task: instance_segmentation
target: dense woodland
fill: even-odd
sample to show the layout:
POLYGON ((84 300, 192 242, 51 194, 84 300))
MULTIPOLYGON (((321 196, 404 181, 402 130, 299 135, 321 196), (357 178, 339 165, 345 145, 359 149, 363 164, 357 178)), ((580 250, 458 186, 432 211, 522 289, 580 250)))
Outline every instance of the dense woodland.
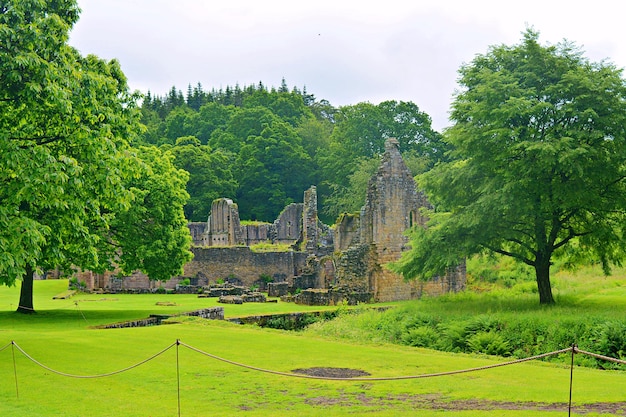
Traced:
POLYGON ((336 108, 325 100, 318 100, 304 88, 289 88, 283 78, 280 88, 267 87, 261 82, 257 85, 228 87, 224 89, 207 91, 199 84, 187 88, 186 94, 173 86, 166 96, 153 96, 149 91, 141 105, 142 121, 148 128, 142 136, 143 144, 157 145, 175 155, 174 164, 190 173, 187 190, 191 197, 185 208, 185 215, 191 221, 206 221, 213 200, 220 197, 230 197, 238 204, 241 218, 247 220, 273 221, 287 204, 302 201, 303 192, 312 185, 318 186, 321 216, 327 223, 332 223, 339 213, 357 211, 364 202, 367 181, 378 166, 386 138, 396 137, 401 145, 401 150, 415 174, 424 171, 443 159, 446 148, 439 133, 432 130, 431 119, 412 102, 385 101, 379 104, 362 103, 336 108))

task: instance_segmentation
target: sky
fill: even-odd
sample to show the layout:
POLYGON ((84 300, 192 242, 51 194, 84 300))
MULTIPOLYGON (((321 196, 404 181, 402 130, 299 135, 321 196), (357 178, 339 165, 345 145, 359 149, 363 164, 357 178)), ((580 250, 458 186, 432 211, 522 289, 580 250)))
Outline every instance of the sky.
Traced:
POLYGON ((376 104, 386 100, 411 101, 431 117, 436 131, 449 126, 448 113, 457 85, 458 69, 479 54, 486 54, 492 45, 513 45, 519 43, 527 26, 538 30, 542 45, 555 44, 565 39, 577 43, 591 61, 608 60, 620 68, 626 67, 626 26, 623 22, 626 3, 621 0, 527 0, 523 1, 489 0, 308 0, 78 0, 81 16, 70 35, 70 43, 84 55, 95 54, 103 59, 118 59, 132 89, 163 96, 174 86, 185 93, 189 84, 201 83, 205 90, 262 83, 269 87, 279 87, 283 78, 289 87, 305 88, 319 100, 326 99, 335 107, 366 102, 376 104))

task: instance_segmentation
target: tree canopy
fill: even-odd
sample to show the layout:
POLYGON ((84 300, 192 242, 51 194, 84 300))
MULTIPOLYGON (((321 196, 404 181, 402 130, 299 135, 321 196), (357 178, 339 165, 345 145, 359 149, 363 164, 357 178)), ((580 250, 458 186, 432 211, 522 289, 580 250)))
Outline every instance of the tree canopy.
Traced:
POLYGON ((32 312, 32 282, 34 273, 57 269, 67 272, 80 268, 98 271, 109 268, 115 263, 132 265, 153 272, 161 278, 181 270, 183 262, 189 259, 189 233, 181 210, 187 198, 183 188, 188 174, 169 170, 158 186, 153 180, 151 167, 167 168, 168 159, 163 156, 133 149, 129 143, 142 132, 136 94, 130 93, 118 61, 107 62, 92 55, 84 57, 67 44, 69 30, 78 18, 78 8, 74 0, 47 2, 25 0, 4 2, 0 10, 0 183, 0 282, 11 286, 18 278, 23 280, 18 311, 32 312), (152 233, 160 238, 153 250, 119 252, 128 247, 128 232, 158 219, 159 223, 151 224, 152 233), (152 263, 159 256, 161 262, 171 261, 169 270, 152 263))
POLYGON ((445 139, 453 148, 450 162, 441 163, 418 179, 436 208, 426 229, 412 231, 412 248, 394 268, 408 278, 427 279, 458 263, 461 258, 482 252, 492 252, 512 257, 534 268, 541 304, 554 303, 550 279, 550 264, 555 257, 564 257, 571 266, 584 261, 600 262, 608 274, 611 264, 619 264, 624 256, 624 227, 626 216, 626 89, 621 71, 608 62, 591 63, 573 43, 565 42, 555 45, 541 46, 537 32, 530 29, 524 33, 520 44, 512 46, 495 46, 460 69, 460 90, 452 105, 451 118, 455 124, 446 132, 445 139))
POLYGON ((290 90, 283 79, 280 88, 268 88, 261 84, 241 87, 237 85, 218 90, 204 91, 201 85, 187 87, 187 98, 174 86, 165 97, 147 95, 142 105, 142 120, 147 126, 142 142, 165 147, 173 145, 176 166, 192 170, 187 189, 191 197, 184 211, 190 221, 202 221, 206 219, 211 200, 202 205, 208 196, 230 197, 237 201, 241 219, 272 221, 288 203, 301 201, 303 192, 312 185, 317 185, 323 220, 331 222, 344 210, 356 211, 364 202, 366 182, 356 179, 369 175, 383 152, 386 138, 395 137, 401 142, 401 150, 408 158, 418 162, 419 173, 445 158, 446 146, 439 133, 432 130, 430 118, 411 102, 386 101, 377 105, 365 103, 335 108, 328 102, 295 87, 290 90), (196 137, 204 153, 180 152, 179 139, 196 137), (226 156, 216 167, 224 181, 219 181, 209 167, 201 168, 209 155, 226 156))

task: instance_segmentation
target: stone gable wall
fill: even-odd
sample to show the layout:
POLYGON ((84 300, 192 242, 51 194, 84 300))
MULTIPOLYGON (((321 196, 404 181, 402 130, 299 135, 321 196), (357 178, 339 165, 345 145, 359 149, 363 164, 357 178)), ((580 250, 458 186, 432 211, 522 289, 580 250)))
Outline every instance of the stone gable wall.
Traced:
POLYGON ((272 225, 270 238, 274 243, 285 244, 283 243, 292 244, 301 239, 303 219, 302 221, 304 205, 301 203, 291 203, 281 212, 279 216, 272 225))

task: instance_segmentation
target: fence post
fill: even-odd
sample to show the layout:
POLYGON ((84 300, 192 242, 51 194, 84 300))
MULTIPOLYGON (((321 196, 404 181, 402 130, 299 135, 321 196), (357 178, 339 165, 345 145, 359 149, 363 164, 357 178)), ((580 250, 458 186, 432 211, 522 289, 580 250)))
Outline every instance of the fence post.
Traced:
POLYGON ((15 350, 14 345, 15 347, 15 343, 12 339, 11 344, 13 361, 14 373, 15 384, 16 390, 16 397, 19 401, 19 396, 18 381, 16 363, 15 354, 15 350))
POLYGON ((177 385, 177 399, 178 413, 178 417, 182 416, 181 415, 181 411, 180 390, 180 382, 179 351, 180 341, 178 338, 176 341, 176 363, 177 385))
POLYGON ((576 344, 574 343, 571 348, 571 355, 570 376, 569 396, 568 413, 568 417, 572 416, 571 415, 572 403, 573 378, 574 362, 574 358, 576 351, 576 344))

